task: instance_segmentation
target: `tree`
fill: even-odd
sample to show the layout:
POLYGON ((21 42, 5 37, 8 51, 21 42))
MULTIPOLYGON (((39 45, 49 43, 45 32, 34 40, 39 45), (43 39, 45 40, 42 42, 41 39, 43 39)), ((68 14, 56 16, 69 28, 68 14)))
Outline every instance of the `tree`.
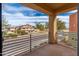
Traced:
POLYGON ((45 29, 48 29, 48 22, 46 22, 45 25, 45 29))
POLYGON ((10 24, 8 24, 8 22, 4 16, 2 16, 2 30, 8 30, 10 28, 10 24))
POLYGON ((44 25, 39 22, 40 23, 36 23, 36 29, 40 29, 38 30, 43 31, 45 29, 44 25))
POLYGON ((10 27, 10 23, 9 25, 8 22, 4 16, 2 16, 2 26, 3 38, 6 34, 7 36, 7 32, 10 27))
POLYGON ((24 30, 21 30, 21 27, 20 27, 16 29, 15 33, 17 33, 19 35, 24 35, 29 33, 24 30))
POLYGON ((59 19, 58 17, 57 22, 57 30, 61 30, 66 29, 65 22, 64 22, 60 20, 59 19))
MULTIPOLYGON (((60 20, 59 19, 58 17, 57 22, 57 30, 61 30, 66 29, 65 22, 64 22, 60 20)), ((36 28, 40 30, 48 29, 48 22, 46 22, 44 26, 43 24, 39 22, 37 23, 36 24, 36 28)))

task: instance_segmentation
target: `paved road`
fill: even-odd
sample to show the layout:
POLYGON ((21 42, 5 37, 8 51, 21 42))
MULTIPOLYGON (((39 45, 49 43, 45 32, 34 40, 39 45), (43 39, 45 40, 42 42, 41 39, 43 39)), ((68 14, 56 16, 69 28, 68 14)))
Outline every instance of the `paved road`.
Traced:
MULTIPOLYGON (((8 39, 4 40, 3 45, 3 55, 16 55, 25 51, 28 51, 30 48, 30 36, 28 35, 23 35, 25 36, 20 36, 14 39, 8 39)), ((41 43, 49 41, 48 40, 48 34, 46 33, 39 33, 37 34, 35 33, 31 35, 31 43, 32 41, 31 45, 32 43, 32 48, 33 48, 40 45, 41 43)))

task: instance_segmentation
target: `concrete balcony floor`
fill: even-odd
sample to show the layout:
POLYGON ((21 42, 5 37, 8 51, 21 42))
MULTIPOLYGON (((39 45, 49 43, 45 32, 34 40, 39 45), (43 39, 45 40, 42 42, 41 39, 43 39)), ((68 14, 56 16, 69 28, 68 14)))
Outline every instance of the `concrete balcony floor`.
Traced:
POLYGON ((31 53, 26 54, 25 56, 76 56, 77 54, 76 50, 71 48, 69 48, 59 44, 52 44, 54 45, 50 44, 48 44, 44 46, 31 52, 31 53))

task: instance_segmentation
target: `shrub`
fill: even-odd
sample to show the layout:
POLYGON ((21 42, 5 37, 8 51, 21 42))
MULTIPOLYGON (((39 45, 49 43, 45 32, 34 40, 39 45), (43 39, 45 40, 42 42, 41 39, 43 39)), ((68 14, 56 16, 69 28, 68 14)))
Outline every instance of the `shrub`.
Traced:
POLYGON ((24 30, 17 29, 16 32, 18 35, 24 35, 29 33, 24 30))
POLYGON ((5 30, 3 33, 2 31, 3 37, 7 35, 7 32, 5 30))
POLYGON ((17 34, 15 33, 8 33, 6 37, 17 37, 17 34))
POLYGON ((28 34, 29 33, 25 32, 25 30, 21 30, 20 33, 22 35, 28 34))

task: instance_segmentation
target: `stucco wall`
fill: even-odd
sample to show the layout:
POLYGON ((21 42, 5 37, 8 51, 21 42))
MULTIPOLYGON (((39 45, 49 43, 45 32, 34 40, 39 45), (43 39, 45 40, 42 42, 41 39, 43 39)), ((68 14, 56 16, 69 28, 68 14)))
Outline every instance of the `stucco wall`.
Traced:
POLYGON ((73 14, 69 16, 69 32, 77 32, 77 13, 73 14))

